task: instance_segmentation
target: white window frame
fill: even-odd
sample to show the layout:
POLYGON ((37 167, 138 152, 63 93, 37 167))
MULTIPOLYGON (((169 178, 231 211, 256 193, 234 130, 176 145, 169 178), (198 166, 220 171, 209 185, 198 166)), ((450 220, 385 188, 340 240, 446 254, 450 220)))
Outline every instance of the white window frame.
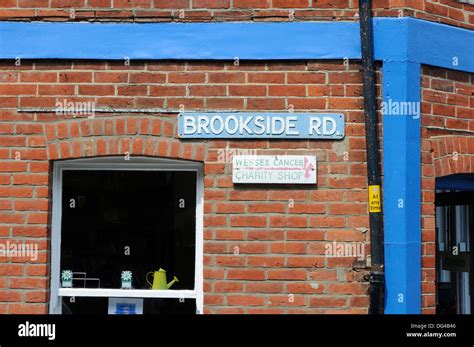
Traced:
POLYGON ((202 163, 173 159, 138 157, 130 157, 130 160, 126 160, 122 157, 99 157, 95 158, 76 159, 54 162, 53 167, 52 197, 53 201, 52 212, 51 259, 50 304, 49 310, 50 314, 62 314, 62 297, 108 297, 131 298, 163 298, 196 299, 196 313, 200 315, 203 311, 203 224, 204 176, 202 163), (129 289, 75 288, 61 288, 60 281, 61 230, 62 208, 62 193, 63 173, 67 170, 81 170, 154 171, 196 171, 196 211, 195 232, 196 240, 195 245, 195 278, 193 290, 165 290, 129 289))

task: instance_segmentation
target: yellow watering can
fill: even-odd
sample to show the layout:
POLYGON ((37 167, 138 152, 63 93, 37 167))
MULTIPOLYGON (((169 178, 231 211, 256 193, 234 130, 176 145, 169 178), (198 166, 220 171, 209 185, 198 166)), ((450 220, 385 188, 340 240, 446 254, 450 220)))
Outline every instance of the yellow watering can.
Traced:
POLYGON ((170 288, 175 282, 179 282, 177 277, 173 275, 173 280, 169 283, 167 283, 166 272, 164 269, 160 268, 158 271, 150 272, 148 272, 146 276, 146 280, 153 290, 166 290, 170 288), (153 284, 149 282, 148 277, 151 273, 153 276, 153 284))

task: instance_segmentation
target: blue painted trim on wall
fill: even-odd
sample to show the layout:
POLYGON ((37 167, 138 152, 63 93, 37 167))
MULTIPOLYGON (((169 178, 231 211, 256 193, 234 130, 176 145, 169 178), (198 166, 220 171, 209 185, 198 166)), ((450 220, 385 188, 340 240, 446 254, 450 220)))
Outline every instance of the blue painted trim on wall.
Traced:
POLYGON ((376 60, 389 61, 406 61, 408 54, 407 50, 408 48, 407 44, 408 22, 407 18, 377 18, 373 20, 374 44, 374 57, 376 60))
MULTIPOLYGON (((237 57, 242 60, 332 59, 360 59, 361 55, 360 49, 359 26, 358 22, 236 23, 167 23, 144 24, 122 23, 56 23, 0 22, 0 59, 119 59, 129 59, 232 60, 237 57)), ((474 72, 474 32, 441 24, 406 17, 404 18, 374 18, 374 47, 376 59, 386 61, 409 61, 460 70, 474 72), (458 64, 453 66, 453 57, 458 57, 458 64)))
MULTIPOLYGON (((384 233, 385 251, 386 291, 385 313, 420 313, 421 307, 421 214, 420 191, 421 187, 420 176, 420 115, 397 114, 396 112, 386 112, 383 116, 383 165, 384 169, 383 188, 384 233)), ((419 105, 420 101, 420 64, 407 61, 390 61, 383 64, 383 103, 413 102, 419 105)))
POLYGON ((165 23, 147 24, 115 23, 104 24, 100 23, 28 23, 0 22, 0 58, 12 58, 16 57, 38 59, 123 59, 127 57, 131 59, 169 59, 192 60, 201 59, 232 60, 237 57, 243 60, 299 59, 339 59, 344 56, 353 59, 360 57, 360 44, 358 24, 354 22, 288 23, 165 23), (336 37, 338 45, 333 45, 336 37))
POLYGON ((474 31, 411 18, 407 18, 408 27, 407 38, 408 45, 407 56, 409 61, 450 69, 474 72, 474 31))
POLYGON ((455 174, 446 176, 436 178, 436 189, 445 190, 453 190, 470 191, 474 191, 474 174, 455 174))
MULTIPOLYGON (((0 22, 0 59, 122 59, 232 60, 237 57, 241 60, 330 59, 360 59, 359 23, 352 22, 252 23, 135 24, 49 23, 30 23, 0 22)), ((404 115, 385 115, 383 119, 384 215, 386 280, 387 284, 386 313, 419 313, 421 309, 421 247, 420 164, 420 120, 404 115)), ((420 102, 420 63, 474 73, 474 32, 468 30, 406 17, 402 18, 374 18, 374 44, 375 58, 383 62, 383 101, 420 102)))

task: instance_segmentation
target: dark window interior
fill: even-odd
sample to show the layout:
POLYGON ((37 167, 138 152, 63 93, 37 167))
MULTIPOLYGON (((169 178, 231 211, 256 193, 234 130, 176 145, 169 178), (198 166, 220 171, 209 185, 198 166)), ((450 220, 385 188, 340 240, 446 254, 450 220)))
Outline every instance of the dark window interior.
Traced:
MULTIPOLYGON (((192 171, 139 171, 65 170, 63 174, 62 230, 61 239, 61 270, 71 270, 75 273, 84 271, 86 275, 74 275, 73 287, 98 288, 98 281, 93 279, 100 279, 100 288, 121 288, 121 272, 127 270, 132 271, 132 288, 137 289, 150 289, 145 279, 147 273, 162 268, 166 270, 169 283, 175 274, 180 280, 169 289, 193 289, 195 272, 195 221, 196 199, 196 173, 192 171), (90 280, 75 279, 76 277, 85 277, 90 280)), ((99 299, 90 298, 81 300, 91 302, 100 302, 99 299)))
POLYGON ((436 297, 437 301, 436 310, 437 314, 461 314, 470 301, 470 312, 474 312, 473 287, 474 289, 474 259, 472 256, 472 240, 474 240, 474 192, 470 191, 444 191, 436 193, 436 212, 437 216, 436 227, 437 231, 436 244, 436 297), (453 254, 453 247, 459 247, 461 242, 467 243, 467 250, 458 249, 457 255, 453 254), (451 267, 446 267, 446 259, 453 263, 451 267), (468 291, 463 291, 467 284, 468 291), (466 300, 468 295, 471 300, 466 300), (448 272, 448 276, 442 276, 448 272), (467 272, 469 276, 463 276, 467 272), (444 246, 441 251, 441 244, 444 246), (464 233, 459 232, 464 229, 464 233))

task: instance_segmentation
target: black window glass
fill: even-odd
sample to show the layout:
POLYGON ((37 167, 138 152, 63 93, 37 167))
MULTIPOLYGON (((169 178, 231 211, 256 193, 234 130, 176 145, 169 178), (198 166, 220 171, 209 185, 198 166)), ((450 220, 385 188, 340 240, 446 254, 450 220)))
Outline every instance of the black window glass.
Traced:
MULTIPOLYGON (((61 249, 61 270, 71 270, 74 274, 73 287, 85 288, 121 288, 121 271, 132 271, 132 289, 150 289, 146 277, 148 272, 157 271, 161 268, 166 270, 168 283, 176 276, 179 280, 169 289, 193 289, 195 272, 195 221, 196 199, 196 173, 192 171, 137 171, 67 170, 63 173, 61 249)), ((148 275, 149 282, 153 282, 153 275, 148 275)))

